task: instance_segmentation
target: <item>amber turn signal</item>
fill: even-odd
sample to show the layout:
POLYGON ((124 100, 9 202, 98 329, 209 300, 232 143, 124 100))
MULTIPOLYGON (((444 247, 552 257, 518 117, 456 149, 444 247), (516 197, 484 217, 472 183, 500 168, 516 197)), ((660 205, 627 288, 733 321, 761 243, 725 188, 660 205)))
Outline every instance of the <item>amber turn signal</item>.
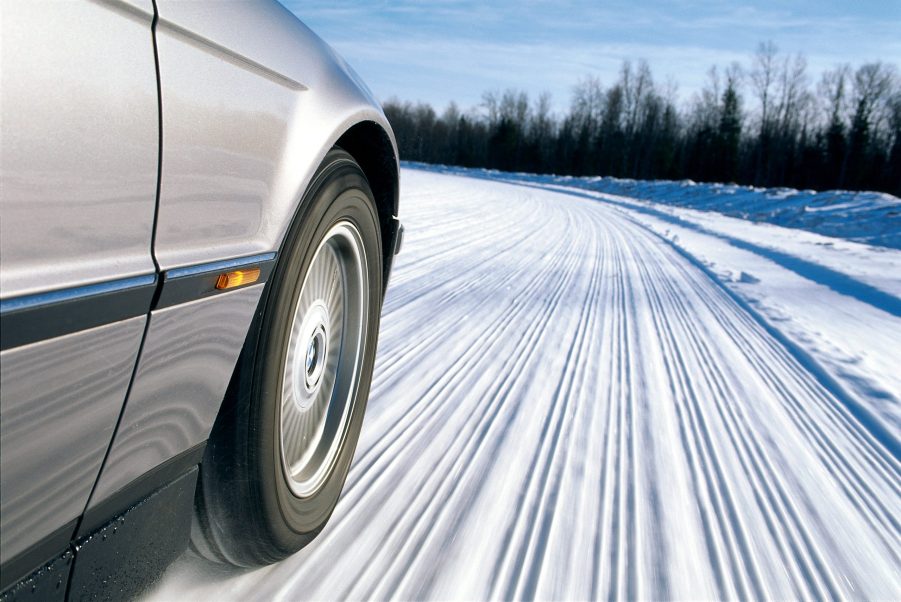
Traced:
POLYGON ((228 289, 256 282, 260 276, 261 268, 250 268, 252 269, 237 270, 219 275, 216 285, 216 289, 228 289))

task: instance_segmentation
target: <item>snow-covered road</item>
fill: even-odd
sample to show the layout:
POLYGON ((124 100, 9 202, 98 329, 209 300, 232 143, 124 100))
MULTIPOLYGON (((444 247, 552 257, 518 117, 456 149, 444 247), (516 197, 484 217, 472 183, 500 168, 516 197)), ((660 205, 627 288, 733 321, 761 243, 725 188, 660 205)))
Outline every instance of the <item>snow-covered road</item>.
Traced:
POLYGON ((402 212, 408 235, 395 269, 384 309, 376 374, 361 442, 341 501, 327 528, 313 544, 282 564, 253 571, 229 570, 187 555, 175 563, 148 599, 555 599, 622 599, 901 598, 901 463, 898 456, 901 389, 901 253, 685 209, 664 214, 624 199, 406 169, 403 174, 402 212), (760 237, 777 246, 763 254, 760 237))

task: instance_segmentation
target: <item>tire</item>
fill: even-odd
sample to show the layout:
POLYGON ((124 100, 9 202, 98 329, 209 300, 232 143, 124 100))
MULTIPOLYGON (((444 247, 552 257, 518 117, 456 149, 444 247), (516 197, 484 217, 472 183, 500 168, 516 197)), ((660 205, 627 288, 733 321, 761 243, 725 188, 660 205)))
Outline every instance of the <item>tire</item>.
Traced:
POLYGON ((335 147, 327 154, 302 201, 300 212, 287 236, 258 313, 207 446, 197 491, 192 536, 193 549, 211 560, 247 567, 266 565, 289 556, 311 541, 322 529, 334 510, 346 477, 362 425, 375 356, 382 296, 382 246, 376 204, 364 173, 349 154, 335 147))

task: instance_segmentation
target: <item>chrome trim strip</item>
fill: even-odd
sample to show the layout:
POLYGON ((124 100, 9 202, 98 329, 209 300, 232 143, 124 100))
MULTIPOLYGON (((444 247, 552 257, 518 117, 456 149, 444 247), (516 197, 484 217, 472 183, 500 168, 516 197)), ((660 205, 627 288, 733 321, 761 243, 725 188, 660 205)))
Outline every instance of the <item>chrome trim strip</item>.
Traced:
POLYGON ((275 266, 276 253, 272 252, 257 255, 172 269, 161 275, 151 274, 13 298, 0 301, 0 351, 80 331, 148 313, 153 310, 189 302, 230 291, 215 289, 218 274, 245 266, 258 266, 262 270, 257 283, 265 283, 275 266))
POLYGON ((21 297, 4 301, 0 313, 0 351, 70 334, 148 314, 160 280, 153 274, 137 277, 118 280, 21 297))
POLYGON ((157 275, 149 274, 136 277, 71 288, 24 296, 0 301, 0 313, 7 313, 62 302, 69 301, 101 294, 115 292, 155 284, 157 275))
POLYGON ((277 255, 273 252, 252 256, 198 265, 172 269, 165 272, 165 280, 170 280, 194 275, 227 270, 234 268, 261 263, 274 260, 277 255))

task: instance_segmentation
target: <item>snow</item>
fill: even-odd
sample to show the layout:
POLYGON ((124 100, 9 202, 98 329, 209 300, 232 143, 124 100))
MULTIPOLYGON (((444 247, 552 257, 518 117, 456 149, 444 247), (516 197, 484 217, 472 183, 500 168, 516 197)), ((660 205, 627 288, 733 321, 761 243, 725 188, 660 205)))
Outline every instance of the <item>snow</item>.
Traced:
MULTIPOLYGON (((756 222, 761 222, 802 229, 828 236, 834 236, 869 244, 901 249, 901 199, 886 193, 835 190, 822 192, 784 188, 763 188, 733 184, 697 183, 691 180, 672 181, 664 180, 637 180, 606 177, 581 177, 542 175, 524 173, 504 174, 493 170, 446 168, 442 171, 493 177, 502 176, 505 180, 546 184, 554 184, 629 197, 663 204, 711 211, 756 222)), ((426 164, 409 163, 411 167, 429 168, 426 164)))
POLYGON ((401 209, 407 235, 385 300, 376 373, 363 432, 341 502, 317 541, 278 565, 250 571, 223 568, 187 554, 174 564, 146 599, 416 599, 694 599, 901 598, 901 466, 898 441, 901 428, 901 251, 595 190, 560 180, 504 182, 511 174, 474 173, 475 178, 407 167, 403 172, 401 209))

